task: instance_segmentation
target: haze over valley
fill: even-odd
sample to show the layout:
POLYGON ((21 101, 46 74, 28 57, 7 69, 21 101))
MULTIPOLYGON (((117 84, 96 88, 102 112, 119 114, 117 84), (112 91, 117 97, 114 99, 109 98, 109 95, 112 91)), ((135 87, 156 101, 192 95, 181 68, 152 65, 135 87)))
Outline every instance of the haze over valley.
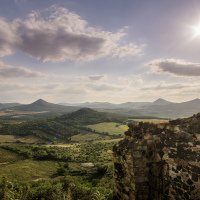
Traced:
POLYGON ((137 118, 145 117, 154 118, 170 118, 168 119, 188 117, 196 113, 200 112, 200 99, 195 99, 185 102, 178 103, 172 102, 160 98, 152 102, 129 102, 118 104, 114 104, 107 102, 91 102, 71 104, 69 103, 62 103, 58 104, 50 103, 44 100, 40 99, 30 104, 10 103, 0 103, 0 116, 7 116, 18 117, 26 115, 35 115, 40 116, 45 115, 43 116, 52 115, 60 115, 64 113, 69 113, 77 110, 81 108, 90 108, 99 111, 114 113, 117 113, 125 116, 137 118))

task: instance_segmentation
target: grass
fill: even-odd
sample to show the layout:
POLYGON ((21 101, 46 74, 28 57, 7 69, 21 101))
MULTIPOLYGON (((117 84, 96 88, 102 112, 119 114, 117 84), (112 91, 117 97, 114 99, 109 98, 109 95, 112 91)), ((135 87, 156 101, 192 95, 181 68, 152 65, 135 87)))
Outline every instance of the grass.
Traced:
POLYGON ((55 174, 58 167, 59 166, 58 163, 51 161, 43 161, 25 160, 20 160, 20 161, 13 163, 5 165, 0 166, 0 178, 5 177, 9 180, 27 181, 34 180, 50 178, 53 174, 55 174))
POLYGON ((123 139, 124 138, 115 138, 117 139, 113 139, 103 140, 95 141, 92 143, 117 143, 123 139))
POLYGON ((87 127, 93 130, 94 130, 99 133, 107 133, 111 135, 120 135, 124 133, 124 132, 128 130, 128 126, 126 125, 122 125, 117 123, 111 122, 103 122, 105 123, 100 123, 92 125, 88 125, 87 127))
POLYGON ((88 133, 84 134, 80 133, 82 134, 75 135, 71 137, 71 141, 74 142, 82 142, 80 143, 85 142, 87 142, 101 140, 106 140, 111 138, 108 136, 101 135, 96 133, 88 133))
POLYGON ((21 160, 21 157, 17 155, 17 154, 7 150, 5 150, 1 148, 0 149, 0 166, 3 164, 10 162, 14 162, 18 160, 21 160))
POLYGON ((80 144, 78 143, 70 143, 72 144, 68 143, 65 144, 59 143, 55 144, 50 144, 44 145, 42 146, 49 147, 54 147, 67 148, 74 148, 72 149, 78 148, 76 147, 80 144))
POLYGON ((9 135, 0 135, 0 143, 12 143, 16 142, 29 143, 39 143, 44 142, 41 139, 34 136, 25 136, 21 137, 23 136, 9 135))

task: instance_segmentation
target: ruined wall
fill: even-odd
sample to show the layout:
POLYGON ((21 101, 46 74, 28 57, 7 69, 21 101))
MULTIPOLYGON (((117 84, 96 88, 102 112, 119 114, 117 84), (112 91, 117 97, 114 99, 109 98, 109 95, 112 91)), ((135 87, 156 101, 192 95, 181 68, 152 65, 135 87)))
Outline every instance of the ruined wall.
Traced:
POLYGON ((200 199, 200 147, 199 142, 196 138, 196 134, 186 132, 185 128, 183 132, 182 127, 175 122, 172 122, 167 125, 155 125, 146 123, 130 124, 129 129, 125 134, 125 138, 121 141, 113 148, 114 166, 115 170, 114 174, 115 182, 115 198, 122 200, 163 200, 167 199, 182 200, 187 200, 192 199, 196 200, 200 199))

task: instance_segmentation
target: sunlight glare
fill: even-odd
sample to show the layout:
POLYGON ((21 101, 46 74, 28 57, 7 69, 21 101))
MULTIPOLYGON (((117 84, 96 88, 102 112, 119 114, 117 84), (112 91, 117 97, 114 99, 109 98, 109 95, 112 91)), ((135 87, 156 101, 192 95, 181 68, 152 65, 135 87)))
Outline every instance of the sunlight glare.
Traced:
POLYGON ((192 27, 193 31, 193 36, 194 38, 199 37, 200 37, 200 22, 199 24, 192 27))

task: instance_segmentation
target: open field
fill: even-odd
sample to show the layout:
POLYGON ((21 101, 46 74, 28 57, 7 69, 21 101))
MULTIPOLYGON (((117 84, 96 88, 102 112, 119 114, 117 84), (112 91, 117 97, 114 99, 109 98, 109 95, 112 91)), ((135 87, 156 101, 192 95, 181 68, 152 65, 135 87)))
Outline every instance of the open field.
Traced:
POLYGON ((50 144, 44 145, 42 146, 49 147, 54 147, 67 148, 76 148, 77 145, 78 147, 79 143, 65 143, 67 144, 61 143, 57 143, 59 144, 50 144))
POLYGON ((124 133, 124 132, 128 130, 128 126, 127 125, 123 125, 113 122, 103 122, 105 123, 100 123, 92 125, 88 125, 87 127, 100 133, 107 133, 111 135, 120 135, 124 133))
POLYGON ((9 180, 14 180, 25 181, 36 180, 41 178, 46 179, 44 178, 49 178, 54 174, 56 173, 56 170, 58 167, 59 166, 57 162, 49 161, 43 161, 25 160, 21 160, 14 163, 12 163, 5 165, 0 165, 0 178, 4 177, 4 176, 9 180))
POLYGON ((170 121, 166 119, 141 119, 137 118, 139 119, 128 119, 131 120, 139 122, 145 122, 157 124, 162 123, 167 123, 170 121))
POLYGON ((117 143, 124 138, 122 137, 113 139, 103 140, 95 141, 92 143, 113 143, 113 144, 117 143))
POLYGON ((20 160, 21 160, 21 156, 17 155, 17 154, 7 150, 0 148, 0 165, 2 165, 9 162, 14 162, 20 160))
POLYGON ((16 118, 22 115, 34 115, 39 114, 48 113, 48 111, 38 111, 40 112, 27 111, 21 112, 23 111, 8 110, 4 110, 6 111, 0 111, 0 116, 13 116, 13 118, 17 117, 16 118))
POLYGON ((23 136, 9 135, 0 135, 0 143, 13 143, 17 142, 26 143, 42 143, 43 141, 43 140, 37 137, 33 136, 25 136, 21 137, 23 136))
POLYGON ((88 142, 102 140, 107 140, 111 138, 108 136, 102 135, 95 133, 87 133, 85 134, 80 134, 72 136, 71 139, 72 142, 88 142))

